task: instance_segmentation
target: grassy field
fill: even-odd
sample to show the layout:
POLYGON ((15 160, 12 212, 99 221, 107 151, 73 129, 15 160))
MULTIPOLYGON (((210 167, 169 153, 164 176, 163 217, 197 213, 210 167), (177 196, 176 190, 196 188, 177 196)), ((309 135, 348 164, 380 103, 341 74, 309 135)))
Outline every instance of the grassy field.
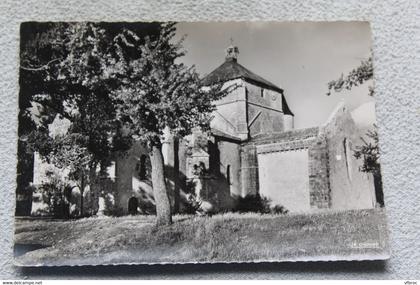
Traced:
POLYGON ((20 252, 15 260, 17 265, 28 266, 55 265, 72 265, 128 263, 215 262, 288 261, 317 259, 326 260, 336 259, 387 258, 387 233, 385 211, 376 209, 330 213, 323 213, 307 215, 293 215, 223 214, 210 217, 188 216, 175 216, 173 225, 157 228, 154 224, 154 217, 150 216, 89 218, 71 221, 16 219, 15 238, 16 247, 29 247, 34 250, 24 253, 20 252))

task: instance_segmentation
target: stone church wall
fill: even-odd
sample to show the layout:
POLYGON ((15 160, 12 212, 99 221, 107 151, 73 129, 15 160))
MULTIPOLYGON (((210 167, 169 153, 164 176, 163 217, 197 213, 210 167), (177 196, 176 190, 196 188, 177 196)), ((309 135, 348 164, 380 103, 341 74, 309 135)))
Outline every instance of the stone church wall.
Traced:
POLYGON ((272 200, 281 204, 282 200, 285 207, 289 207, 289 211, 294 212, 305 211, 309 209, 321 209, 330 207, 330 193, 327 142, 325 136, 320 135, 319 128, 310 128, 306 129, 301 129, 270 135, 262 135, 255 138, 252 143, 257 146, 260 183, 260 194, 267 194, 272 200), (283 189, 285 184, 289 190, 283 189))
POLYGON ((284 117, 284 131, 289 131, 294 129, 294 118, 293 116, 289 114, 285 114, 284 117))
POLYGON ((327 141, 325 137, 320 133, 311 145, 308 150, 309 164, 309 176, 310 202, 311 208, 316 209, 323 209, 331 207, 331 200, 330 193, 331 191, 329 179, 329 159, 327 141))
POLYGON ((227 186, 227 190, 226 187, 221 187, 221 188, 228 191, 221 191, 226 192, 234 196, 239 196, 241 193, 241 177, 240 175, 241 171, 240 150, 240 145, 237 143, 225 140, 219 140, 217 146, 218 144, 219 155, 220 159, 219 168, 219 172, 223 180, 227 186))
MULTIPOLYGON (((173 141, 165 147, 165 162, 169 176, 168 187, 174 205, 174 192, 179 194, 178 203, 185 201, 186 187, 185 182, 190 175, 188 163, 189 159, 204 157, 204 165, 208 172, 205 180, 207 195, 212 198, 217 210, 233 208, 235 198, 258 193, 269 196, 273 203, 284 206, 291 212, 333 208, 340 209, 368 208, 374 205, 373 179, 366 174, 359 171, 360 162, 353 157, 353 147, 359 135, 348 111, 340 109, 323 127, 257 135, 246 143, 220 137, 209 141, 208 149, 194 151, 188 154, 188 145, 185 141, 179 142, 177 149, 173 149, 173 141), (172 154, 178 150, 178 158, 172 154), (174 179, 179 179, 177 184, 174 179)), ((151 184, 140 184, 133 173, 139 156, 144 150, 138 147, 131 156, 117 161, 117 182, 120 193, 119 202, 126 212, 128 199, 133 195, 140 200, 153 199, 151 184), (123 176, 131 174, 133 179, 123 176), (130 182, 132 186, 132 191, 123 189, 130 189, 130 182)))
POLYGON ((272 134, 259 135, 248 143, 247 148, 254 147, 256 155, 257 174, 257 184, 256 188, 259 194, 271 199, 271 206, 280 205, 292 212, 299 212, 307 210, 310 206, 309 199, 308 150, 308 147, 312 144, 317 133, 317 129, 308 129, 304 130, 297 130, 272 134))
POLYGON ((284 130, 284 124, 282 108, 282 95, 278 92, 268 89, 267 89, 245 82, 244 85, 246 89, 247 102, 247 107, 248 125, 251 138, 259 134, 267 134, 276 132, 280 132, 284 130))
POLYGON ((237 79, 235 80, 231 80, 225 83, 223 88, 231 88, 233 89, 229 94, 214 103, 218 109, 212 113, 214 117, 211 123, 211 127, 230 135, 240 137, 247 140, 248 135, 246 107, 245 88, 242 79, 237 79))
POLYGON ((352 118, 350 113, 344 105, 340 105, 335 111, 323 129, 327 140, 329 157, 331 196, 331 205, 332 209, 346 210, 347 209, 361 209, 374 207, 375 202, 373 177, 369 174, 358 171, 363 160, 357 160, 354 156, 354 147, 361 144, 360 139, 361 133, 357 128, 352 118))
POLYGON ((248 195, 254 195, 258 193, 259 189, 258 164, 257 149, 255 145, 252 144, 242 145, 241 154, 241 197, 245 197, 248 195))
POLYGON ((115 165, 115 180, 117 192, 117 197, 115 197, 115 202, 117 206, 124 214, 128 213, 128 204, 130 198, 134 197, 145 202, 146 203, 154 205, 153 194, 150 181, 149 183, 146 179, 140 179, 140 162, 143 157, 147 162, 148 156, 148 151, 139 143, 135 143, 131 149, 127 153, 121 154, 117 157, 115 165))
MULTIPOLYGON (((271 199, 274 205, 282 205, 291 212, 295 212, 330 208, 343 210, 348 209, 371 208, 375 205, 374 183, 371 175, 359 171, 362 161, 354 158, 354 147, 361 144, 360 139, 361 135, 347 110, 344 106, 337 108, 326 124, 318 128, 283 131, 283 113, 273 108, 281 108, 281 94, 270 90, 263 90, 240 80, 233 81, 242 85, 231 94, 221 100, 218 107, 219 115, 215 120, 217 125, 223 130, 233 133, 232 137, 224 135, 209 138, 207 134, 200 133, 194 134, 181 140, 176 140, 169 136, 163 142, 163 152, 168 191, 174 212, 182 212, 192 190, 188 183, 197 178, 191 171, 196 164, 203 164, 205 173, 199 182, 204 184, 205 195, 214 205, 214 210, 229 210, 234 207, 236 198, 259 193, 271 199), (251 135, 245 143, 240 136, 244 121, 250 124, 251 135), (273 100, 273 96, 278 96, 278 100, 273 100), (246 95, 250 103, 246 104, 246 95)), ((135 143, 128 152, 118 155, 108 180, 102 181, 100 186, 102 203, 117 214, 128 214, 130 210, 130 203, 138 206, 139 213, 150 214, 154 212, 155 208, 150 172, 143 163, 149 160, 148 151, 139 143, 135 143)), ((34 183, 42 181, 46 166, 35 159, 34 168, 34 183)), ((85 207, 89 207, 89 199, 85 199, 85 207)))
MULTIPOLYGON (((129 201, 133 197, 137 199, 139 213, 148 214, 155 212, 155 204, 151 179, 151 171, 150 160, 148 152, 141 144, 137 143, 126 153, 121 155, 116 159, 115 168, 115 188, 117 189, 115 199, 116 206, 123 214, 127 214, 129 211, 128 207, 129 201), (142 159, 145 159, 145 163, 141 163, 142 159)), ((192 191, 188 189, 187 180, 187 164, 188 142, 185 140, 175 140, 169 136, 163 143, 162 151, 164 159, 164 168, 167 188, 172 208, 175 213, 184 210, 184 204, 187 199, 187 194, 192 191)))
POLYGON ((304 212, 308 212, 310 208, 309 181, 308 168, 308 149, 303 148, 301 149, 271 152, 260 152, 258 155, 259 171, 260 187, 259 191, 260 195, 267 197, 271 200, 271 207, 278 205, 285 207, 290 213, 304 212))

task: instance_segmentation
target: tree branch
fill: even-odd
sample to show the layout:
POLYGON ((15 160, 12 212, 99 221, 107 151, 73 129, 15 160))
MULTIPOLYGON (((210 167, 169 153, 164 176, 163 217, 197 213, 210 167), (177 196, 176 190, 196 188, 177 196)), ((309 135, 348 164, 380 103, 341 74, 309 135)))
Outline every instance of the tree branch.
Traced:
MULTIPOLYGON (((328 89, 327 96, 331 95, 331 91, 340 92, 344 89, 350 90, 354 87, 359 86, 368 81, 373 79, 373 66, 372 57, 370 57, 366 60, 363 60, 359 66, 351 71, 345 77, 342 73, 341 77, 336 80, 333 80, 328 83, 328 89)), ((369 86, 369 95, 373 97, 373 87, 369 86)))
POLYGON ((62 59, 54 59, 50 61, 44 65, 39 67, 30 67, 20 66, 21 69, 31 71, 38 71, 48 68, 51 63, 61 60, 62 59))

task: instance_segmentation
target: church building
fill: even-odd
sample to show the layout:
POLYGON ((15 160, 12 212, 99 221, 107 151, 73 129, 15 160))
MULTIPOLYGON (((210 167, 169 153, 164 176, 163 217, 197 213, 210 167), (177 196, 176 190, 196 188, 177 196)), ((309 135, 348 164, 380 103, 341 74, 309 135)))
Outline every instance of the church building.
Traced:
MULTIPOLYGON (((324 125, 303 129, 294 129, 294 114, 288 104, 284 90, 241 65, 238 59, 239 51, 236 46, 229 46, 226 51, 226 57, 223 63, 203 79, 204 85, 208 86, 219 83, 232 90, 229 94, 215 103, 216 107, 211 124, 211 131, 207 133, 197 131, 182 139, 174 138, 168 132, 163 142, 163 151, 168 190, 171 200, 174 213, 187 211, 188 204, 192 196, 213 212, 235 210, 240 199, 257 194, 268 199, 271 207, 282 206, 290 213, 308 212, 333 209, 338 210, 373 208, 376 204, 373 175, 359 171, 362 161, 354 158, 353 153, 354 146, 359 144, 361 135, 345 104, 338 105, 324 125)), ((100 186, 101 192, 97 210, 112 212, 112 208, 123 214, 152 213, 154 209, 154 201, 150 174, 151 168, 147 152, 141 144, 135 144, 129 152, 123 155, 116 155, 115 163, 109 169, 109 177, 102 179, 100 186)))

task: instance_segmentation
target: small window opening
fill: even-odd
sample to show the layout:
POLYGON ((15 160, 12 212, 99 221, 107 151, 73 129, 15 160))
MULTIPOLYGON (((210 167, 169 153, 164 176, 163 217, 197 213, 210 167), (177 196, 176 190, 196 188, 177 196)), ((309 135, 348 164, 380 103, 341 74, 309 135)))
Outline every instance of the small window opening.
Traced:
POLYGON ((146 166, 146 162, 147 158, 146 155, 141 155, 140 159, 140 163, 139 164, 137 168, 136 166, 136 169, 138 172, 140 180, 145 180, 146 178, 147 171, 146 166))
POLYGON ((345 159, 347 174, 350 181, 352 180, 352 176, 351 171, 352 173, 351 162, 351 148, 350 143, 346 137, 343 141, 344 159, 345 159))
POLYGON ((128 201, 128 213, 131 215, 137 215, 138 213, 138 201, 136 197, 131 197, 128 201))
POLYGON ((231 168, 230 170, 231 166, 229 165, 227 165, 226 172, 226 179, 228 184, 231 185, 231 173, 230 175, 231 168))

